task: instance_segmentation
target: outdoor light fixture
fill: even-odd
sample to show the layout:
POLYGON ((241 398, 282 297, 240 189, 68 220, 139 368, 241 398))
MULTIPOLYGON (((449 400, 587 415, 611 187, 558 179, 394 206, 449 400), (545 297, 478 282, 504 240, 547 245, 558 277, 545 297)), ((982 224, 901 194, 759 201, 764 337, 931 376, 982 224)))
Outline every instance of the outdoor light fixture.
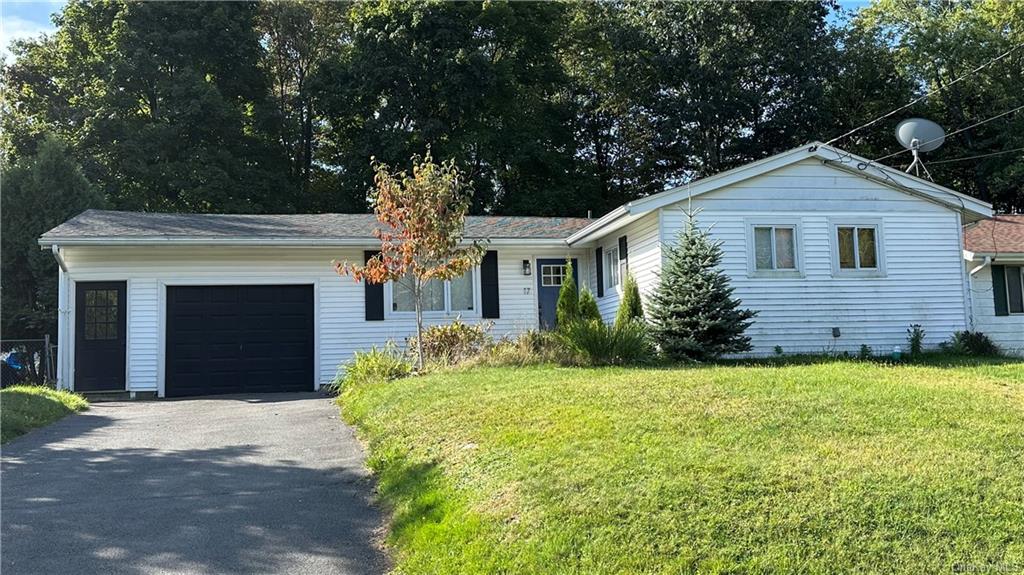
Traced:
POLYGON ((524 276, 531 276, 531 267, 530 260, 524 259, 522 262, 522 272, 524 276))

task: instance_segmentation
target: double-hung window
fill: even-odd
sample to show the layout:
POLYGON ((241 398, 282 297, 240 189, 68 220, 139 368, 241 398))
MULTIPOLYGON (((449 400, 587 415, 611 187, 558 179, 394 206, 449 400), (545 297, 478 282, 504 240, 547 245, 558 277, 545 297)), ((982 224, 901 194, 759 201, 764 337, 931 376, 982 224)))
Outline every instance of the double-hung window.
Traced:
POLYGON ((843 275, 873 277, 881 277, 885 275, 885 256, 882 225, 880 220, 868 221, 832 221, 830 226, 832 253, 832 264, 833 274, 839 276, 843 275))
POLYGON ((618 246, 604 250, 603 272, 604 276, 603 281, 606 289, 614 288, 620 284, 621 274, 619 254, 618 246))
MULTIPOLYGON (((470 314, 476 310, 476 270, 474 269, 459 277, 447 281, 434 279, 426 281, 423 285, 423 292, 422 296, 423 311, 427 313, 470 314)), ((409 274, 391 284, 391 311, 397 313, 410 313, 415 311, 414 278, 409 274)))
POLYGON ((794 226, 754 226, 754 241, 755 269, 759 271, 782 270, 795 271, 797 267, 796 260, 796 244, 795 240, 796 230, 794 226))
POLYGON ((747 222, 748 274, 752 277, 786 277, 801 276, 802 270, 800 248, 800 226, 797 220, 781 220, 750 218, 747 222))

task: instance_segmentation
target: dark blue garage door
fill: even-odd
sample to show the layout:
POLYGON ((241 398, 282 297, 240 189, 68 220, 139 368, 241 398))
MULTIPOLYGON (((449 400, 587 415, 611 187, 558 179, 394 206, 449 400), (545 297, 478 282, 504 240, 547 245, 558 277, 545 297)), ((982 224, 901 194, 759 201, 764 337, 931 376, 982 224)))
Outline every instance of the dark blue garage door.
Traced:
POLYGON ((167 327, 165 395, 171 397, 218 394, 313 391, 313 287, 308 285, 260 285, 256 286, 168 286, 167 291, 167 327))

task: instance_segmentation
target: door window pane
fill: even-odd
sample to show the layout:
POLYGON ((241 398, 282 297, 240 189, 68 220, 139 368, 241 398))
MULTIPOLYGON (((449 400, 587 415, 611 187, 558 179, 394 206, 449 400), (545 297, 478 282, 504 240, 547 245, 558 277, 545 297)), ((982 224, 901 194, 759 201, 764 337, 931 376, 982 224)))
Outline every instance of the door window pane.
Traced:
POLYGON ((86 290, 85 294, 84 323, 84 336, 86 340, 99 340, 118 339, 118 323, 117 290, 86 290))
POLYGON ((1008 305, 1010 313, 1024 313, 1024 285, 1022 285, 1022 268, 1018 266, 1005 266, 1004 273, 1006 279, 1008 295, 1008 305))
POLYGON ((875 228, 857 228, 859 264, 859 268, 868 268, 873 269, 877 267, 875 232, 875 228))
POLYGON ((769 270, 773 269, 773 263, 771 241, 772 227, 756 227, 754 231, 755 253, 755 268, 759 270, 769 270))
POLYGON ((541 284, 545 287, 559 287, 561 286, 566 274, 566 265, 541 265, 541 284))
POLYGON ((474 309, 474 290, 472 270, 460 277, 451 280, 450 285, 450 294, 452 311, 469 311, 474 309))
POLYGON ((856 269, 855 257, 854 232, 855 228, 851 227, 838 227, 838 244, 839 264, 841 269, 856 269))

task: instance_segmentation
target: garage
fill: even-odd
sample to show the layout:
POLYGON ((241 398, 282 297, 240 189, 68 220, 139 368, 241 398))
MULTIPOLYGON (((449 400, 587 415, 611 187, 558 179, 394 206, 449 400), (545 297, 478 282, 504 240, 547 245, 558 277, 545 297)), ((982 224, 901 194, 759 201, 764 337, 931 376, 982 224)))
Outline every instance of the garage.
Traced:
POLYGON ((167 311, 165 397, 223 394, 310 391, 314 388, 314 313, 312 285, 219 285, 215 286, 167 286, 167 311))

